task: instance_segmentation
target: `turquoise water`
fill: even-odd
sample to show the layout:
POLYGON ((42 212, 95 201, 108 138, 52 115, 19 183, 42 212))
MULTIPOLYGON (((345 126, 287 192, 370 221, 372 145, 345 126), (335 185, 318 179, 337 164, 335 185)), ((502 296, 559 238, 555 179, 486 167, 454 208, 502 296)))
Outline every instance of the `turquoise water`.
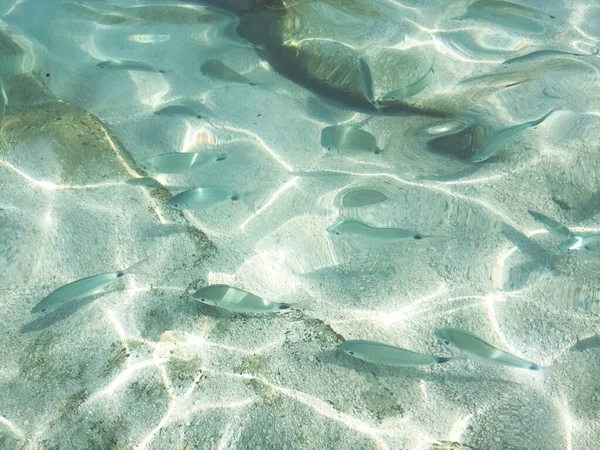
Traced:
POLYGON ((600 250, 594 236, 599 233, 600 105, 599 83, 600 7, 595 1, 506 2, 489 0, 447 2, 430 0, 212 1, 208 2, 0 0, 0 449, 462 449, 593 450, 600 447, 600 250), (352 356, 337 348, 343 341, 368 340, 420 353, 430 365, 393 366, 399 359, 380 349, 352 356), (438 328, 461 329, 528 364, 519 368, 498 364, 501 353, 475 354, 487 344, 445 345, 438 328), (106 284, 87 279, 81 299, 67 288, 34 309, 49 293, 76 280, 107 273, 106 284), (158 160, 157 155, 186 152, 184 159, 158 160), (131 273, 118 273, 139 262, 131 273))

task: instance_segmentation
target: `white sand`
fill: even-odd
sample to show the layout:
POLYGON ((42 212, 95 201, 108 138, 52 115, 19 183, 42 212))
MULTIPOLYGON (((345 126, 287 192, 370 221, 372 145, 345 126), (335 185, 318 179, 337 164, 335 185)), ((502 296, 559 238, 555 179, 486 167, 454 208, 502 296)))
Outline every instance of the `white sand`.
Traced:
MULTIPOLYGON (((128 18, 132 13, 118 8, 143 2, 83 2, 92 12, 56 0, 28 1, 0 0, 0 51, 0 74, 12 119, 0 121, 0 449, 419 449, 444 448, 440 442, 459 442, 477 449, 594 450, 600 441, 600 349, 572 350, 577 340, 600 334, 600 257, 559 253, 555 242, 526 212, 533 208, 579 231, 598 232, 599 130, 598 57, 529 61, 508 70, 501 61, 547 48, 580 53, 598 43, 598 6, 545 3, 547 30, 538 35, 483 22, 452 20, 465 12, 463 2, 380 2, 380 7, 420 25, 418 39, 435 61, 435 81, 419 96, 424 104, 455 112, 477 105, 492 121, 510 126, 535 119, 559 104, 562 108, 539 126, 521 133, 490 162, 476 165, 427 151, 423 131, 444 121, 411 117, 374 117, 332 106, 270 69, 246 41, 228 36, 229 21, 193 24, 176 23, 180 13, 166 10, 162 20, 133 20, 117 25, 97 23, 102 13, 128 18), (375 340, 425 353, 447 355, 432 333, 439 326, 463 327, 505 350, 544 365, 567 364, 567 369, 549 375, 464 361, 423 368, 394 369, 364 364, 334 351, 341 338, 375 340), (160 191, 124 183, 136 170, 125 149, 136 162, 169 151, 201 151, 229 158, 191 174, 156 178, 174 193, 196 186, 224 186, 243 193, 262 191, 253 209, 243 202, 183 215, 167 209, 160 191), (237 316, 198 304, 190 293, 208 283, 229 283, 271 300, 296 301, 314 295, 318 300, 310 311, 285 315, 237 316), (78 278, 123 268, 147 257, 146 276, 125 277, 93 301, 80 301, 48 315, 34 316, 29 310, 50 291, 78 278), (325 154, 320 145, 320 129, 337 123, 356 124, 377 136, 384 153, 349 157, 325 154), (325 230, 339 215, 383 227, 400 227, 445 237, 438 241, 370 242, 329 235, 325 230), (390 202, 338 212, 333 199, 347 186, 382 190, 390 202), (258 86, 213 80, 199 73, 202 62, 217 57, 258 86), (95 64, 106 59, 135 59, 164 70, 167 74, 101 69, 95 64), (153 110, 180 103, 200 112, 205 120, 154 116, 153 110), (511 71, 505 83, 528 81, 500 91, 489 81, 458 84, 467 77, 511 71), (295 176, 289 172, 332 171, 329 176, 295 176), (542 93, 548 87, 560 100, 542 93)), ((374 29, 372 46, 385 45, 386 31, 374 29)))

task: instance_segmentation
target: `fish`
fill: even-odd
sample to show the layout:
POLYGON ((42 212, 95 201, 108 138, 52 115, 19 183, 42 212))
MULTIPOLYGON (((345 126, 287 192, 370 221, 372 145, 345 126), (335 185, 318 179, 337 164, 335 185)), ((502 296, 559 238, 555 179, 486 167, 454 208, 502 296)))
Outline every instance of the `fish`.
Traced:
POLYGON ((145 160, 138 165, 141 169, 148 172, 169 173, 182 173, 188 171, 193 168, 212 162, 222 161, 226 159, 226 155, 213 156, 198 152, 174 152, 170 153, 160 154, 145 160))
POLYGON ((537 125, 544 121, 546 118, 556 110, 556 107, 540 118, 535 120, 517 125, 512 127, 506 128, 491 134, 485 141, 472 157, 471 161, 476 163, 485 161, 491 157, 507 143, 511 139, 518 134, 529 128, 537 125))
POLYGON ((234 71, 226 65, 220 60, 214 59, 209 59, 201 65, 201 71, 204 75, 208 75, 209 77, 219 79, 225 81, 233 82, 252 85, 256 85, 247 78, 234 71))
POLYGON ((299 302, 293 303, 289 303, 269 301, 247 291, 224 284, 217 284, 204 287, 196 291, 192 296, 205 304, 213 306, 237 313, 265 313, 286 312, 295 309, 305 309, 316 300, 312 298, 299 302))
POLYGON ((388 102, 400 100, 408 98, 416 95, 421 92, 426 88, 427 88, 433 79, 434 74, 434 70, 433 65, 420 79, 409 85, 394 90, 388 93, 382 98, 382 102, 388 102))
POLYGON ((97 67, 101 68, 105 68, 117 70, 139 71, 150 72, 156 72, 164 74, 168 72, 158 69, 151 65, 143 62, 132 60, 105 60, 107 61, 102 61, 97 64, 97 67))
POLYGON ((558 369, 563 365, 541 367, 537 364, 503 351, 482 340, 481 338, 469 332, 454 328, 439 328, 434 331, 435 336, 445 345, 452 347, 461 352, 465 358, 481 362, 537 371, 545 370, 546 371, 558 369))
POLYGON ((190 108, 180 105, 174 105, 166 107, 154 112, 154 114, 158 116, 177 117, 193 117, 199 119, 203 117, 190 108))
POLYGON ((522 62, 528 60, 533 60, 540 59, 546 57, 557 56, 572 56, 579 57, 590 56, 594 56, 596 53, 587 54, 575 53, 556 50, 539 50, 527 54, 504 61, 502 64, 512 64, 518 62, 522 62))
POLYGON ((72 282, 57 289, 44 298, 33 307, 31 313, 46 312, 55 309, 63 304, 71 301, 89 296, 95 293, 101 288, 113 282, 124 275, 144 273, 139 271, 139 267, 148 260, 142 260, 123 270, 95 275, 72 282))
POLYGON ((228 189, 217 187, 209 187, 207 188, 200 187, 179 193, 168 200, 167 205, 175 209, 182 210, 201 210, 209 208, 228 201, 235 202, 240 201, 241 195, 228 189))
POLYGON ((443 363, 462 358, 463 357, 440 357, 423 354, 373 341, 361 340, 347 340, 338 345, 338 349, 354 357, 371 363, 400 367, 406 367, 424 365, 431 365, 443 363))
POLYGON ((366 61, 363 57, 359 57, 359 68, 361 80, 362 88, 365 97, 367 101, 373 105, 379 111, 379 105, 375 98, 373 83, 372 75, 369 67, 366 61))
POLYGON ((386 195, 378 191, 367 189, 359 189, 347 192, 346 192, 341 195, 340 202, 342 206, 347 207, 358 207, 365 206, 382 202, 386 201, 388 198, 386 195))
POLYGON ((359 221, 346 219, 335 223, 328 227, 327 230, 329 233, 337 235, 372 239, 389 241, 403 239, 412 239, 419 240, 430 237, 411 230, 396 228, 376 228, 359 221))
POLYGON ((462 20, 467 19, 484 20, 492 23, 498 26, 525 33, 536 34, 540 34, 544 32, 546 28, 542 21, 543 16, 541 11, 509 2, 497 0, 477 0, 469 5, 466 13, 458 18, 462 20))
POLYGON ((586 250, 590 251, 593 250, 592 245, 596 243, 600 242, 600 234, 583 237, 584 236, 573 236, 569 239, 564 240, 558 244, 558 249, 564 252, 580 250, 586 250))
POLYGON ((329 126, 322 129, 321 136, 321 145, 328 151, 336 151, 341 154, 352 155, 363 153, 373 153, 377 154, 383 152, 377 145, 377 140, 372 134, 356 127, 343 125, 345 126, 329 126))
POLYGON ((574 237, 574 234, 564 225, 551 218, 532 210, 528 210, 528 213, 538 222, 543 224, 544 226, 551 234, 559 239, 564 240, 570 239, 574 237))

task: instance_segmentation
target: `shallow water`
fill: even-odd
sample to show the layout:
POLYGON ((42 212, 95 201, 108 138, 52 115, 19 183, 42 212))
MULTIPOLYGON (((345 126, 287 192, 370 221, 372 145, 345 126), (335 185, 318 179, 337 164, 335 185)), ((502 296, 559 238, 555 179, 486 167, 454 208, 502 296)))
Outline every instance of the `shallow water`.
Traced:
POLYGON ((223 2, 0 0, 0 449, 463 449, 594 450, 600 443, 600 251, 591 246, 568 250, 528 210, 548 216, 581 237, 600 233, 600 88, 600 7, 593 0, 536 2, 397 0, 223 2), (344 340, 372 340, 424 354, 449 357, 454 354, 435 339, 435 328, 452 327, 470 331, 497 347, 543 366, 565 364, 563 369, 546 373, 465 360, 408 368, 368 364, 335 349, 344 340), (235 314, 198 301, 192 293, 208 284, 229 284, 273 303, 311 302, 309 309, 273 314, 235 314), (120 270, 146 258, 136 274, 124 276, 97 293, 44 313, 30 312, 41 299, 63 285, 88 276, 120 270), (171 152, 202 152, 201 164, 168 175, 141 168, 152 157, 171 152), (232 194, 202 210, 174 209, 167 202, 175 195, 198 186, 232 194), (332 225, 343 222, 368 224, 361 233, 331 233, 332 225), (426 239, 393 239, 377 228, 409 230, 426 239), (322 130, 335 126, 351 127, 365 132, 329 133, 323 146, 322 130))

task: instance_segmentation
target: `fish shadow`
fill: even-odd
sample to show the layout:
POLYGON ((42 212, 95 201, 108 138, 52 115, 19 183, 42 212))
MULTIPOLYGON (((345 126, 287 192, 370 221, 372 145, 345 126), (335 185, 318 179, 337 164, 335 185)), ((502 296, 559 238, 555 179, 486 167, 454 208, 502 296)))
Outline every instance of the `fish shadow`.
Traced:
POLYGON ((600 347, 600 335, 596 335, 580 340, 570 348, 571 351, 575 351, 582 352, 586 350, 590 350, 595 349, 600 347))
POLYGON ((428 175, 421 176, 417 178, 420 181, 427 181, 443 183, 446 182, 451 182, 463 180, 463 179, 476 174, 480 171, 484 169, 484 166, 480 164, 476 165, 472 165, 455 173, 449 174, 440 175, 436 174, 428 175))
POLYGON ((104 291, 91 296, 69 302, 69 303, 47 313, 42 313, 42 315, 21 327, 20 332, 22 334, 39 331, 43 330, 50 327, 71 316, 84 307, 101 297, 113 291, 113 290, 110 291, 104 291))
POLYGON ((164 238, 188 232, 188 224, 181 224, 173 223, 171 224, 166 224, 147 228, 143 233, 144 237, 153 239, 158 238, 164 238))
POLYGON ((600 189, 593 194, 589 198, 579 209, 579 210, 575 215, 575 221, 582 222, 594 218, 600 210, 600 189))
POLYGON ((519 249, 520 252, 527 256, 529 260, 518 265, 508 268, 508 278, 504 284, 503 289, 508 291, 517 290, 525 286, 534 272, 541 267, 545 267, 554 273, 557 273, 556 260, 560 255, 553 254, 532 239, 517 230, 508 224, 504 223, 501 228, 501 232, 503 236, 519 249))
MULTIPOLYGON (((350 369, 360 373, 390 378, 404 378, 418 380, 423 380, 427 382, 435 382, 440 383, 449 381, 458 382, 479 383, 492 381, 502 383, 513 383, 505 379, 495 378, 483 378, 480 376, 472 376, 447 373, 434 373, 423 370, 428 366, 418 367, 396 367, 380 365, 360 360, 352 357, 338 350, 326 350, 317 353, 316 358, 319 361, 328 364, 332 364, 350 369)), ((452 364, 452 362, 442 363, 445 364, 452 364)))

